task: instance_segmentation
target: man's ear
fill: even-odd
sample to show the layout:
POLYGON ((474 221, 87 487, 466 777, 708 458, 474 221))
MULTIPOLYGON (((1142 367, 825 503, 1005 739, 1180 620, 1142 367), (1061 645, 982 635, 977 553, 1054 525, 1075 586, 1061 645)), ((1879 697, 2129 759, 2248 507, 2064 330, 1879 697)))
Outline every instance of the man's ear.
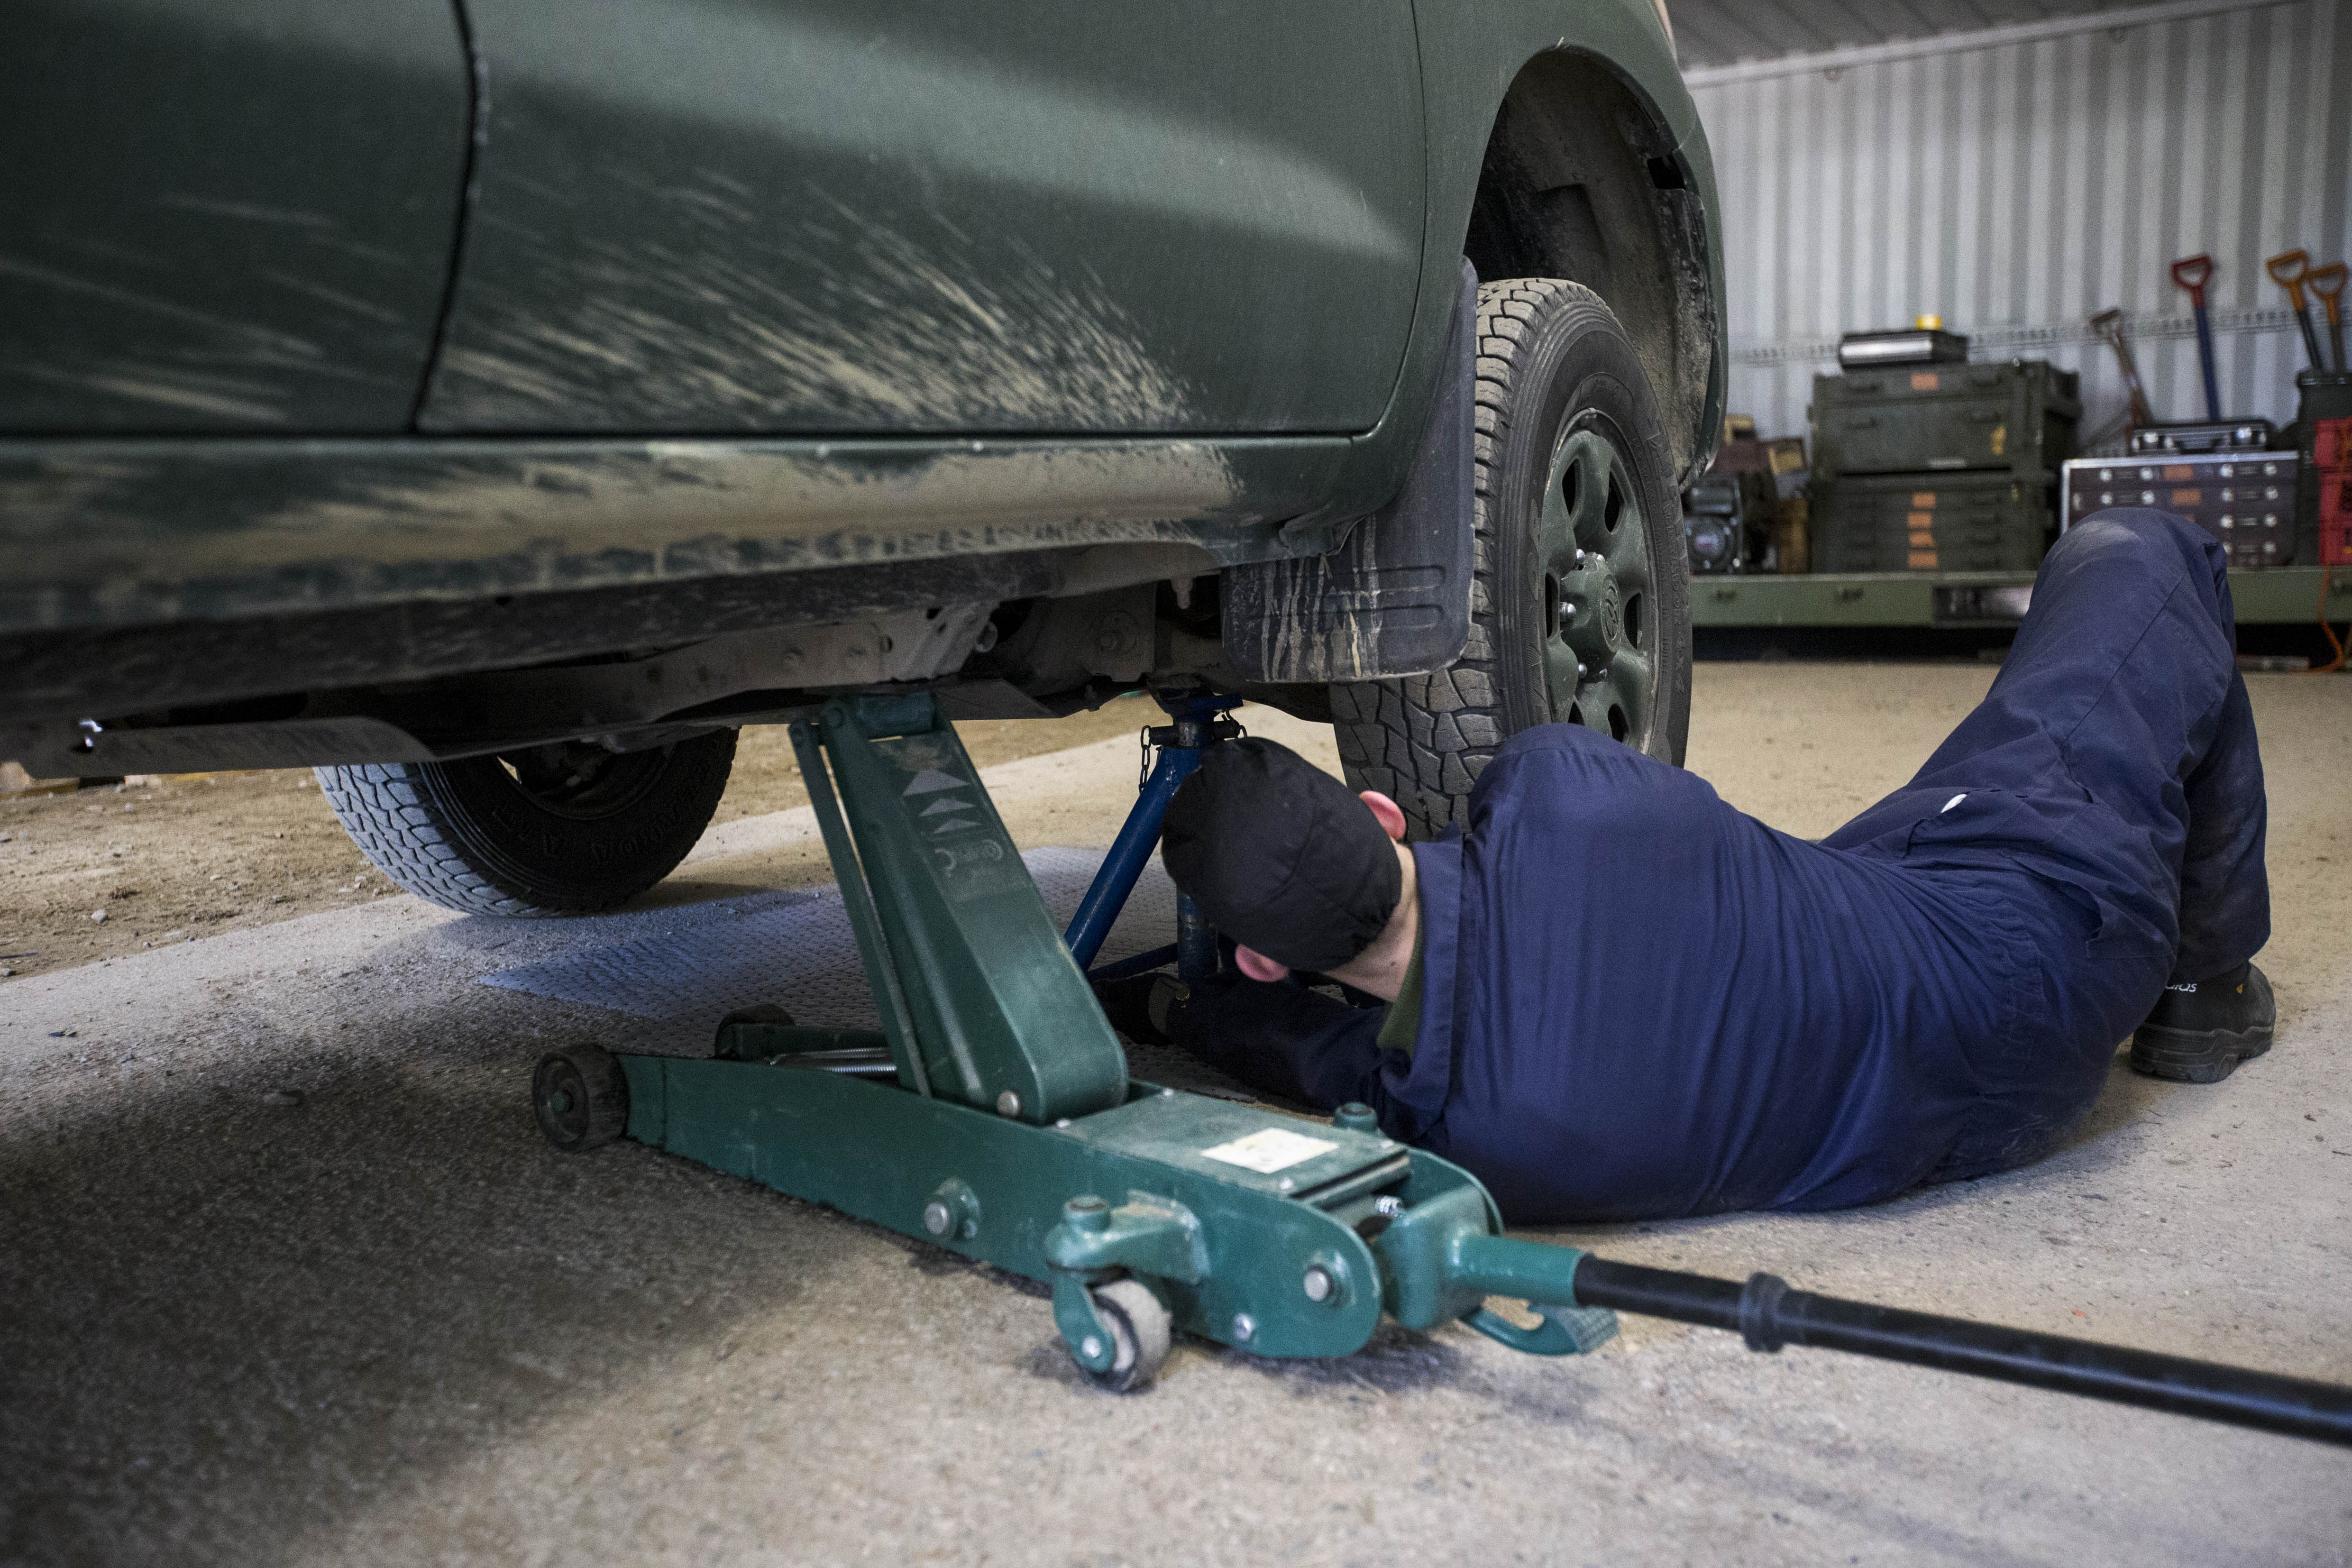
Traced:
POLYGON ((1289 968, 1246 946, 1236 944, 1234 960, 1244 974, 1253 980, 1264 983, 1277 983, 1291 973, 1289 968))
POLYGON ((1406 821, 1400 806, 1391 798, 1376 791, 1363 791, 1359 797, 1366 804, 1391 840, 1402 842, 1406 836, 1406 821))

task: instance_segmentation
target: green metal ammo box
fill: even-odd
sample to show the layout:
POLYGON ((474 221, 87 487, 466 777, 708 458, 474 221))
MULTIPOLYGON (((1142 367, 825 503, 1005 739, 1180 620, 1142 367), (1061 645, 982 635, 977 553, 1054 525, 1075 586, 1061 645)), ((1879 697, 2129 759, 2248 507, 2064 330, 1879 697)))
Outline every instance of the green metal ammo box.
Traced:
POLYGON ((2081 409, 2078 374, 2056 369, 2045 361, 2018 361, 1998 363, 1908 365, 1815 377, 1812 421, 1816 475, 1908 473, 2003 469, 2021 476, 2051 473, 2072 454, 2081 409))

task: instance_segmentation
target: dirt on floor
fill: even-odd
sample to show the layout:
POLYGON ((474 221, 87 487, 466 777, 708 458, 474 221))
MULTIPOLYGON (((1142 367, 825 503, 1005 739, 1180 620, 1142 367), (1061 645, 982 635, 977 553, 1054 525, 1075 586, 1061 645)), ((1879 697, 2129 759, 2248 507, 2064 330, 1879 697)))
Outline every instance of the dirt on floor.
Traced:
MULTIPOLYGON (((401 891, 352 846, 307 770, 155 776, 137 783, 0 797, 0 980, 37 973, 376 899, 401 891)), ((982 767, 1137 731, 1164 717, 1148 699, 1130 696, 1063 720, 974 721, 957 726, 969 752, 982 767)), ((807 801, 784 728, 744 730, 716 822, 786 810, 807 801)))

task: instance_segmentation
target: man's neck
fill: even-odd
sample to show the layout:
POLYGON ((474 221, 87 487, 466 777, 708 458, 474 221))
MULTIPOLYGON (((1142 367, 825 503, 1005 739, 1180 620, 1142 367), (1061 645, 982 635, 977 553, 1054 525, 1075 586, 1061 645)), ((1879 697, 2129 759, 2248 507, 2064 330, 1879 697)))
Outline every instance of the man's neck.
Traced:
POLYGON ((1402 843, 1395 846, 1402 868, 1402 889, 1398 905, 1379 937, 1349 963, 1327 972, 1330 977, 1392 1003, 1402 989, 1418 942, 1417 865, 1410 848, 1402 843))

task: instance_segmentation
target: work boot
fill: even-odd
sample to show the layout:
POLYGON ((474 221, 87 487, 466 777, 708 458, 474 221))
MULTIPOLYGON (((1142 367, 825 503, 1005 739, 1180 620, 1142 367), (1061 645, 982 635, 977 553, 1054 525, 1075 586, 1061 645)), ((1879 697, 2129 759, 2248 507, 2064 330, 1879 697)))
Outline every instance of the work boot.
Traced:
POLYGON ((2273 1044, 2276 1013, 2274 997, 2267 977, 2249 962, 2219 976, 2168 987, 2147 1020, 2135 1033, 2129 1058, 2133 1069, 2158 1078, 2197 1083, 2215 1083, 2228 1077, 2239 1062, 2263 1055, 2273 1044))

